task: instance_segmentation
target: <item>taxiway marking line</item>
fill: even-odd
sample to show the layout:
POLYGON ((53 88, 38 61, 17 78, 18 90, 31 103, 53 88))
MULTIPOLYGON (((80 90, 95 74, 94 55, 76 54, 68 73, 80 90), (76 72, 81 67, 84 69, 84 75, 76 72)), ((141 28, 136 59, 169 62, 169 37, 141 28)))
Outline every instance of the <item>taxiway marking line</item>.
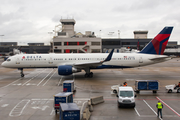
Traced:
MULTIPOLYGON (((146 104, 155 114, 157 117, 157 114, 149 104, 143 99, 143 100, 146 104)), ((159 119, 163 120, 162 119, 162 117, 161 119, 159 115, 159 119)))
POLYGON ((53 70, 49 73, 49 74, 40 81, 37 85, 38 86, 50 75, 53 70))
POLYGON ((44 70, 39 73, 35 76, 33 77, 29 80, 23 84, 21 85, 24 86, 25 85, 33 79, 46 70, 45 68, 44 70))
POLYGON ((54 108, 53 108, 50 114, 51 115, 53 115, 54 111, 55 112, 54 108))
POLYGON ((31 100, 21 100, 11 111, 9 114, 9 116, 12 116, 10 117, 15 116, 20 116, 21 115, 23 111, 26 107, 30 101, 31 100), (21 106, 19 105, 23 104, 24 105, 21 109, 21 106), (23 102, 25 102, 25 106, 23 103, 23 102), (14 116, 13 114, 14 112, 14 116), (20 111, 19 112, 19 110, 20 110, 20 111))
POLYGON ((58 84, 58 86, 59 86, 63 78, 63 76, 62 76, 58 84))
POLYGON ((140 117, 140 115, 136 108, 134 108, 134 109, 139 117, 140 117))
POLYGON ((20 78, 11 83, 5 86, 0 88, 1 89, 7 87, 16 82, 22 79, 23 78, 20 78))
POLYGON ((57 72, 57 69, 54 73, 54 74, 51 75, 51 77, 41 86, 45 86, 45 85, 52 77, 52 75, 53 77, 56 72, 57 72))
POLYGON ((177 112, 172 108, 163 101, 158 97, 156 97, 156 98, 169 108, 171 110, 180 117, 180 114, 177 112))

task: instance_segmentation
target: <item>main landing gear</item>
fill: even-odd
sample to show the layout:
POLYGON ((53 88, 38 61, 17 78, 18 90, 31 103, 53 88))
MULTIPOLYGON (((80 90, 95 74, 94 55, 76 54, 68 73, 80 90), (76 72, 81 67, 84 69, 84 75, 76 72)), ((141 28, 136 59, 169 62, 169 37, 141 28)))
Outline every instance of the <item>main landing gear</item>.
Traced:
POLYGON ((18 70, 21 70, 20 75, 21 73, 21 77, 24 77, 23 68, 18 68, 18 70))
POLYGON ((92 78, 93 76, 93 72, 90 72, 90 68, 86 68, 84 69, 86 73, 85 76, 87 78, 92 78))
POLYGON ((91 73, 86 73, 85 76, 87 78, 92 78, 93 76, 93 72, 89 72, 91 73))

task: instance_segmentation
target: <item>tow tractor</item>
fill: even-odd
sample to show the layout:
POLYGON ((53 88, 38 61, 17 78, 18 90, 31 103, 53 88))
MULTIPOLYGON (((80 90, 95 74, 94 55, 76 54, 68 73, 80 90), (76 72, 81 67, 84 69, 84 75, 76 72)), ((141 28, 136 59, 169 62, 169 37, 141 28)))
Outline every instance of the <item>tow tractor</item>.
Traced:
POLYGON ((175 92, 180 93, 180 87, 175 87, 178 85, 174 84, 173 85, 169 85, 165 86, 166 89, 168 93, 170 93, 175 92))

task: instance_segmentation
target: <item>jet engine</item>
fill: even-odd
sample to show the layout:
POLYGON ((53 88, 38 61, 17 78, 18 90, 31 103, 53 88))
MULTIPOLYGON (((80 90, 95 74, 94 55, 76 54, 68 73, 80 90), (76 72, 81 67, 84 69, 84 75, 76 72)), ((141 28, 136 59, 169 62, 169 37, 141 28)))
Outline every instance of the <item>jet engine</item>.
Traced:
POLYGON ((62 66, 58 66, 58 74, 61 75, 71 75, 72 73, 81 72, 81 69, 78 69, 73 67, 69 65, 60 65, 62 66))

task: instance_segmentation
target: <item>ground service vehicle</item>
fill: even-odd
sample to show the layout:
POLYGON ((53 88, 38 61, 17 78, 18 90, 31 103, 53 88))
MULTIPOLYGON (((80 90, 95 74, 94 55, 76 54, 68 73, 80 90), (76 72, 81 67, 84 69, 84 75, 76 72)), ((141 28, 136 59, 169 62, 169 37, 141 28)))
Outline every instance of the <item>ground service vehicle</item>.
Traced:
POLYGON ((122 106, 127 107, 133 107, 134 109, 135 105, 135 99, 136 95, 135 95, 132 87, 127 86, 123 87, 125 86, 121 86, 121 88, 120 86, 117 93, 118 101, 117 99, 118 105, 118 107, 124 107, 122 106))
POLYGON ((173 85, 167 85, 167 86, 165 86, 165 87, 168 93, 177 92, 177 93, 180 93, 180 87, 176 87, 177 86, 176 84, 173 84, 173 85), (176 88, 175 87, 176 87, 176 88))

